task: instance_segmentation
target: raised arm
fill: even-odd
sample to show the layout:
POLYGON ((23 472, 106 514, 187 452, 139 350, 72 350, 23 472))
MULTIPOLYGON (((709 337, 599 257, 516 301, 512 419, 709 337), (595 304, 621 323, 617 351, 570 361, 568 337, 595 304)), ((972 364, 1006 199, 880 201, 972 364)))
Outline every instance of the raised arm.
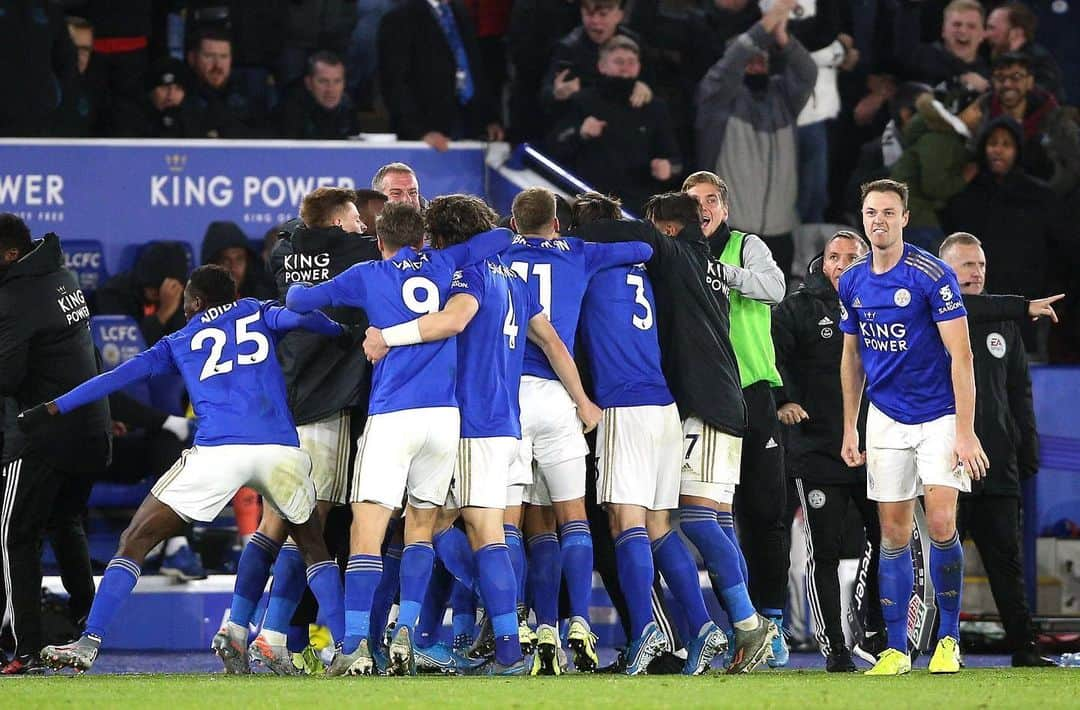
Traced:
MULTIPOLYGON (((951 376, 956 408, 956 438, 954 448, 954 465, 962 466, 976 480, 983 477, 989 467, 989 462, 974 431, 975 385, 972 354, 966 316, 938 322, 937 324, 943 343, 951 358, 951 376)), ((847 415, 845 398, 845 425, 847 415)))
POLYGON ((368 264, 356 264, 330 280, 317 285, 296 284, 290 287, 286 295, 285 302, 287 308, 298 313, 307 313, 326 306, 343 306, 364 307, 366 293, 363 270, 368 264))
POLYGON ((342 334, 345 329, 341 324, 331 319, 318 310, 304 314, 279 306, 271 306, 265 310, 265 320, 271 329, 278 332, 286 332, 297 329, 305 330, 327 336, 334 337, 342 334))
POLYGON ((440 251, 452 259, 457 268, 461 268, 490 257, 509 248, 515 236, 511 230, 503 228, 496 228, 491 230, 477 234, 464 243, 451 246, 440 251))
POLYGON ((365 354, 370 362, 378 362, 394 347, 446 339, 460 334, 471 321, 478 311, 480 303, 475 296, 465 293, 459 293, 452 296, 442 310, 422 316, 416 319, 384 329, 368 327, 364 344, 365 354))
POLYGON ((862 394, 865 383, 865 377, 857 335, 845 333, 840 371, 843 405, 843 440, 841 457, 851 468, 865 464, 865 455, 860 449, 859 436, 857 426, 862 394))
POLYGON ((649 261, 653 253, 653 248, 647 243, 636 241, 623 242, 606 244, 599 244, 585 243, 585 249, 587 269, 590 274, 608 267, 641 263, 649 261))
POLYGON ((580 376, 573 359, 565 345, 551 324, 546 315, 540 312, 528 321, 528 338, 542 350, 576 406, 578 415, 583 424, 585 433, 593 430, 599 422, 602 412, 588 397, 581 382, 580 376))

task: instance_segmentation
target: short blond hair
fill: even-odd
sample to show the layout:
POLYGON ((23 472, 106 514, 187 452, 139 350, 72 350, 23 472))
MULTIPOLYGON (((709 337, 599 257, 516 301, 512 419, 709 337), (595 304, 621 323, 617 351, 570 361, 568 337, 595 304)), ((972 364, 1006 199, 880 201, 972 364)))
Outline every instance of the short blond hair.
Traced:
POLYGON ((707 171, 697 171, 688 176, 684 181, 681 188, 681 192, 687 192, 692 188, 701 184, 708 184, 714 186, 719 193, 721 203, 725 209, 729 206, 728 198, 729 194, 728 187, 725 181, 713 172, 707 171))
POLYGON ((303 198, 300 208, 300 217, 304 224, 312 228, 321 228, 331 226, 339 211, 351 203, 355 204, 356 194, 352 189, 324 186, 316 189, 303 198))
POLYGON ((554 222, 556 215, 556 202, 554 193, 544 187, 531 187, 524 190, 515 197, 512 204, 511 212, 517 231, 522 234, 538 234, 545 230, 554 222))

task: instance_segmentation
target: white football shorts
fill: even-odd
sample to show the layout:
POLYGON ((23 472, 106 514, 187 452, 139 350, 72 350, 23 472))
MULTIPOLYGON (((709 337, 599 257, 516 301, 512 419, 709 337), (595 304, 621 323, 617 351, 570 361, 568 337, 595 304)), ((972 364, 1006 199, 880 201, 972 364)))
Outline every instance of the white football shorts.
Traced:
POLYGON ((971 483, 968 474, 955 468, 952 462, 955 440, 956 415, 951 414, 920 424, 903 424, 893 419, 870 404, 867 418, 866 442, 867 494, 869 499, 881 502, 895 502, 912 500, 923 494, 926 486, 943 486, 970 493, 971 483))
POLYGON ((349 471, 348 466, 351 442, 350 435, 350 418, 347 411, 341 411, 325 419, 307 424, 297 426, 300 447, 308 453, 312 461, 312 476, 316 489, 317 500, 340 504, 346 503, 349 471))
POLYGON ((683 434, 677 406, 671 404, 664 406, 613 407, 605 409, 597 430, 597 502, 640 506, 652 510, 665 510, 678 508, 678 503, 683 455, 683 434))
POLYGON ((683 444, 683 455, 680 494, 706 498, 722 503, 731 504, 735 486, 739 483, 742 447, 742 439, 723 432, 695 417, 690 417, 682 422, 683 444))

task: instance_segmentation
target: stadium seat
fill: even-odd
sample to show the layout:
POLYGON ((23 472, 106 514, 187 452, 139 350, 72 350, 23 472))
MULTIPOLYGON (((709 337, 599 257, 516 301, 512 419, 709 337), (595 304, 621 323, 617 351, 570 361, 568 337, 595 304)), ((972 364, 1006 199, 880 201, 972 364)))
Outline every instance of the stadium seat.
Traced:
POLYGON ((81 288, 88 297, 108 278, 108 272, 106 268, 104 248, 102 242, 95 240, 73 240, 63 240, 64 262, 64 267, 75 273, 81 288))

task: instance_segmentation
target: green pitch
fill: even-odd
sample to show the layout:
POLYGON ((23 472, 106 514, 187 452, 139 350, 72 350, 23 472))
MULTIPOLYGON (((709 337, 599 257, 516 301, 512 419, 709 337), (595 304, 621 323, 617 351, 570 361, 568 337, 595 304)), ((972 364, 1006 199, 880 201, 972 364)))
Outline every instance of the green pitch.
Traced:
POLYGON ((829 675, 821 671, 759 672, 748 676, 689 678, 666 676, 631 678, 603 676, 503 679, 424 677, 413 679, 360 678, 331 679, 258 677, 228 678, 218 675, 149 675, 24 678, 0 679, 0 706, 7 708, 98 708, 135 707, 153 710, 178 710, 182 708, 331 708, 346 707, 389 708, 551 708, 588 710, 603 707, 627 708, 766 707, 811 709, 835 707, 881 710, 888 708, 914 708, 920 710, 999 707, 1074 708, 1080 706, 1080 672, 1067 669, 968 669, 955 676, 931 676, 922 669, 900 678, 871 678, 829 675))

